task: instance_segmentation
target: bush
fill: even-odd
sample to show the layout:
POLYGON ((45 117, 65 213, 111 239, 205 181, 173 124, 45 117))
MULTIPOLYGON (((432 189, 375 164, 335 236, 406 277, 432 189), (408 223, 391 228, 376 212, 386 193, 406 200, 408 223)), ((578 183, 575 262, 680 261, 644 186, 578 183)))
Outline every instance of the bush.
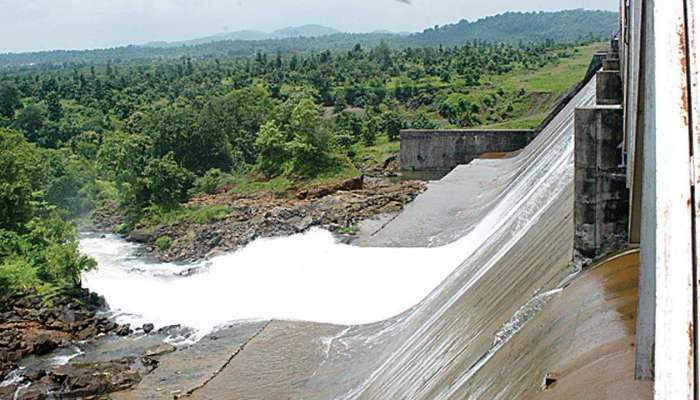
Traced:
POLYGON ((168 153, 166 156, 149 160, 144 170, 144 175, 142 179, 142 184, 149 195, 150 201, 154 204, 167 208, 173 208, 187 199, 187 194, 188 190, 191 186, 193 179, 193 174, 175 162, 173 153, 168 153))
POLYGON ((171 246, 172 242, 172 238, 169 236, 165 235, 160 237, 155 241, 156 248, 157 246, 159 250, 163 251, 168 250, 171 246))
POLYGON ((196 179, 192 188, 189 193, 190 195, 194 195, 202 193, 210 194, 215 194, 218 188, 222 185, 223 181, 223 174, 221 170, 217 169, 209 169, 205 174, 205 175, 196 179))
POLYGON ((258 149, 257 165, 261 172, 270 178, 280 175, 283 171, 285 163, 287 162, 288 156, 286 138, 279 128, 275 121, 270 121, 261 127, 260 131, 256 140, 256 145, 258 149))

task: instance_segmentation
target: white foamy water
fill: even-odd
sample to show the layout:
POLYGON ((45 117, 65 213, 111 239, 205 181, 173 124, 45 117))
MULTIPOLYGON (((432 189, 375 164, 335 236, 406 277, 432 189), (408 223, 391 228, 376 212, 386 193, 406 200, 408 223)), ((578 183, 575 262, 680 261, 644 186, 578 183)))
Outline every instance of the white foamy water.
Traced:
POLYGON ((397 315, 416 305, 453 271, 468 252, 463 241, 441 248, 362 248, 339 243, 329 232, 317 229, 304 234, 280 238, 257 240, 239 251, 213 258, 203 265, 179 265, 151 262, 136 256, 137 246, 111 235, 101 238, 92 237, 81 239, 81 250, 97 260, 99 268, 83 275, 84 286, 104 296, 120 322, 136 325, 151 321, 157 327, 178 324, 196 329, 200 336, 228 322, 245 320, 282 319, 353 325, 380 321, 397 315), (202 271, 192 276, 176 275, 194 267, 202 271))

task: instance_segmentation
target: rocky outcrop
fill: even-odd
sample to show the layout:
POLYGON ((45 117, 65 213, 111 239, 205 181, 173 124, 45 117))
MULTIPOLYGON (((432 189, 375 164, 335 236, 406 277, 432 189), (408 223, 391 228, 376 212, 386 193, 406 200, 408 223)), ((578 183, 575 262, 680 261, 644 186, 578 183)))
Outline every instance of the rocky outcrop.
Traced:
POLYGON ((98 315, 97 311, 106 307, 104 299, 88 291, 83 291, 76 297, 61 297, 52 299, 50 303, 35 295, 18 295, 7 296, 0 299, 0 381, 15 367, 18 361, 29 355, 43 356, 59 348, 69 347, 75 341, 85 340, 123 329, 107 317, 98 315))
MULTIPOLYGON (((224 205, 231 211, 224 219, 210 224, 183 223, 159 226, 150 230, 138 230, 139 242, 146 242, 145 250, 164 261, 189 261, 202 259, 239 248, 258 238, 296 234, 317 226, 341 234, 351 234, 359 222, 379 216, 397 213, 425 189, 425 183, 417 181, 391 182, 387 179, 368 178, 356 178, 334 186, 318 188, 298 193, 292 198, 280 198, 268 192, 242 196, 225 193, 196 197, 189 205, 224 205), (162 249, 155 245, 155 239, 164 236, 171 238, 170 248, 162 249), (148 232, 147 238, 142 232, 148 232)), ((388 160, 387 165, 397 161, 388 160)))

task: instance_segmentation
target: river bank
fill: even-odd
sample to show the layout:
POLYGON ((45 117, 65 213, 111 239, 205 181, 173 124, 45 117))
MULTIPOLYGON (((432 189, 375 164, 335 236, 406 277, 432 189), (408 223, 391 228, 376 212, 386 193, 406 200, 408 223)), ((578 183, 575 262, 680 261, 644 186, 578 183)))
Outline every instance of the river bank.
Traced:
MULTIPOLYGON (((200 194, 181 206, 186 213, 192 210, 213 210, 215 215, 202 218, 191 218, 171 215, 146 217, 132 230, 121 234, 131 241, 142 244, 144 253, 163 262, 190 262, 208 259, 217 255, 236 250, 259 238, 286 236, 304 232, 316 226, 351 239, 359 230, 359 224, 364 221, 376 219, 391 219, 428 187, 425 181, 401 179, 397 157, 393 156, 378 164, 373 163, 362 169, 362 175, 326 184, 287 190, 284 194, 264 190, 248 193, 240 193, 229 187, 221 187, 213 194, 200 194)), ((99 211, 92 216, 92 224, 89 228, 107 232, 117 230, 122 220, 113 209, 99 211)))

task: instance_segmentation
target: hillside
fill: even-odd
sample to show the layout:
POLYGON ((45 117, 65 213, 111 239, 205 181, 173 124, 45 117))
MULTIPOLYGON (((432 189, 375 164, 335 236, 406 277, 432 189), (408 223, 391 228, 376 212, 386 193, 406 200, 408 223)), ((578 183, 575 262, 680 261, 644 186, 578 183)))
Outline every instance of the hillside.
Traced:
POLYGON ((587 38, 604 38, 612 36, 617 27, 618 17, 616 13, 605 11, 594 11, 578 9, 555 12, 510 12, 481 19, 474 22, 463 20, 455 24, 447 25, 441 27, 428 29, 421 33, 413 35, 409 39, 413 44, 428 45, 439 43, 446 45, 454 45, 473 40, 514 43, 519 42, 541 42, 547 40, 553 40, 557 42, 575 42, 587 38))
POLYGON ((322 36, 333 29, 315 25, 279 30, 268 35, 279 37, 260 40, 247 40, 266 33, 247 31, 215 36, 214 38, 224 37, 226 40, 216 40, 211 37, 178 44, 167 43, 145 46, 130 46, 107 49, 72 51, 59 50, 28 53, 14 53, 0 54, 0 67, 24 66, 36 64, 104 63, 108 61, 117 62, 138 60, 145 61, 167 58, 194 57, 246 57, 261 53, 304 53, 328 50, 335 51, 348 51, 358 44, 366 48, 385 42, 394 48, 452 46, 476 40, 488 42, 528 43, 533 42, 539 43, 549 40, 558 43, 576 43, 607 39, 617 27, 617 13, 577 9, 558 12, 517 13, 511 12, 482 19, 474 22, 462 21, 455 24, 434 28, 410 35, 387 33, 338 33, 322 36))
POLYGON ((184 41, 170 42, 151 42, 143 45, 147 47, 170 47, 193 46, 197 45, 223 41, 257 41, 296 38, 309 38, 326 36, 343 33, 340 31, 326 26, 310 24, 301 26, 283 28, 270 32, 266 32, 254 30, 243 30, 225 33, 221 33, 207 37, 184 41))

